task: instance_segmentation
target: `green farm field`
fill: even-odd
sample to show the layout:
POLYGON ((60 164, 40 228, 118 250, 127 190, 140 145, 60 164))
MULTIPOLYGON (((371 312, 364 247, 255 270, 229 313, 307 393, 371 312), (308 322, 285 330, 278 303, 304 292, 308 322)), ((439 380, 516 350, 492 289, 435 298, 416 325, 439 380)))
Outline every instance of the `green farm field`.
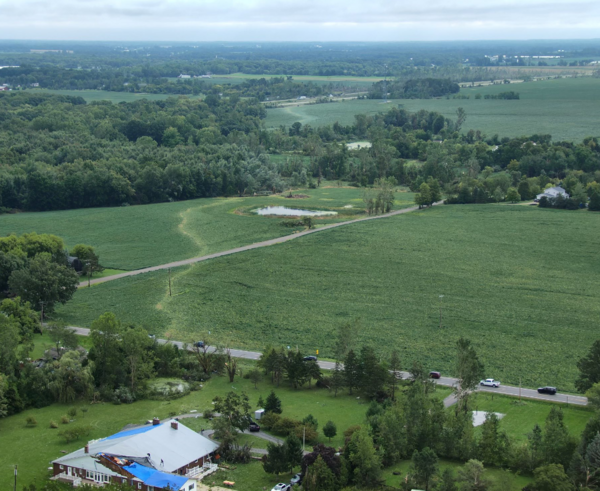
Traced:
POLYGON ((467 118, 462 131, 480 130, 489 136, 496 134, 509 137, 535 134, 551 134, 554 140, 579 141, 588 136, 600 136, 600 78, 582 77, 461 89, 461 94, 469 95, 471 99, 427 99, 395 100, 385 105, 379 100, 355 100, 337 103, 293 106, 283 108, 269 109, 266 123, 268 127, 289 126, 297 121, 314 126, 332 124, 337 121, 345 125, 354 123, 354 115, 362 113, 370 115, 400 106, 412 113, 422 109, 439 112, 448 118, 455 118, 457 108, 462 107, 466 110, 467 118), (520 100, 474 100, 476 94, 494 94, 512 90, 520 93, 520 100))
POLYGON ((600 267, 597 258, 597 245, 600 238, 600 215, 584 211, 572 212, 506 205, 477 206, 445 206, 371 222, 359 223, 278 245, 218 259, 174 270, 173 297, 168 297, 167 272, 161 271, 124 279, 78 291, 72 301, 57 312, 70 325, 87 326, 102 313, 113 310, 123 321, 141 323, 154 333, 166 333, 175 339, 192 340, 211 332, 212 342, 227 343, 234 347, 261 350, 266 344, 298 346, 307 353, 319 349, 321 357, 331 356, 335 329, 342 323, 360 319, 359 344, 373 343, 385 356, 394 348, 399 348, 405 369, 418 359, 428 368, 453 374, 455 341, 461 336, 471 338, 487 368, 486 375, 514 385, 521 379, 524 386, 555 385, 562 391, 573 391, 577 360, 597 338, 597 320, 600 313, 600 291, 596 286, 600 267), (440 306, 444 325, 439 329, 440 306))
MULTIPOLYGON (((38 92, 51 94, 83 97, 88 103, 90 102, 104 100, 110 101, 114 103, 127 102, 132 102, 143 99, 147 99, 152 101, 157 100, 164 100, 170 97, 177 97, 177 95, 167 94, 149 94, 139 93, 115 92, 100 90, 64 90, 42 89, 33 89, 28 92, 38 92)), ((201 96, 185 96, 193 99, 201 96)))
MULTIPOLYGON (((63 238, 68 248, 80 243, 93 245, 100 254, 102 265, 108 268, 131 270, 204 255, 290 234, 299 229, 282 227, 280 218, 261 217, 251 213, 240 214, 239 210, 248 212, 258 207, 274 205, 302 208, 336 210, 340 215, 315 220, 316 226, 346 220, 364 212, 360 188, 337 187, 336 183, 324 183, 319 189, 292 191, 310 196, 303 199, 291 199, 278 195, 263 197, 199 199, 180 202, 123 207, 83 209, 37 213, 25 213, 0 215, 0 235, 31 232, 55 234, 63 238), (349 205, 354 208, 343 208, 349 205)), ((397 192, 395 209, 412 206, 414 202, 414 193, 397 192)))

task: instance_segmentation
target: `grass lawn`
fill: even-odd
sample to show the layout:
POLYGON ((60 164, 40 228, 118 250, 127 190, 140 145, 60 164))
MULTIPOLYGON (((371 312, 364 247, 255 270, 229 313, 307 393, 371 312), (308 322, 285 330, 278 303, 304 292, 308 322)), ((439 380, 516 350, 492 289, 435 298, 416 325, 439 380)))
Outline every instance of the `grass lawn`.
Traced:
MULTIPOLYGON (((406 460, 394 466, 384 469, 383 476, 387 485, 396 488, 401 488, 401 485, 409 469, 411 461, 406 460), (393 472, 399 472, 399 475, 394 475, 393 472)), ((533 479, 527 476, 515 475, 515 479, 513 485, 510 489, 503 488, 502 491, 514 491, 521 490, 523 487, 532 482, 533 479)), ((445 460, 440 460, 439 464, 440 474, 447 468, 453 469, 455 477, 457 477, 457 471, 464 464, 457 462, 445 460)), ((494 483, 502 471, 495 468, 487 468, 484 476, 494 483)))
POLYGON ((480 130, 490 136, 494 134, 511 137, 536 134, 551 134, 554 140, 579 141, 588 136, 599 136, 597 115, 600 110, 600 78, 584 77, 542 81, 461 89, 461 94, 470 95, 469 100, 451 99, 429 99, 395 100, 386 105, 377 100, 355 100, 338 103, 292 106, 284 108, 268 109, 267 127, 289 126, 297 121, 314 126, 328 125, 337 121, 346 125, 354 123, 354 114, 373 114, 387 111, 392 107, 399 106, 413 113, 422 109, 439 112, 449 118, 455 119, 457 107, 463 107, 468 115, 461 131, 480 130), (475 94, 495 94, 506 91, 517 91, 520 95, 520 100, 475 100, 475 94))
MULTIPOLYGON (((536 423, 543 429, 547 417, 551 408, 551 404, 542 402, 523 399, 521 403, 515 398, 484 393, 477 393, 473 406, 474 410, 500 413, 505 415, 501 421, 501 427, 512 439, 524 441, 533 428, 536 423)), ((565 424, 573 436, 579 438, 589 418, 593 415, 593 411, 589 408, 570 405, 561 405, 563 411, 565 424)))
POLYGON ((248 434, 241 434, 238 439, 238 444, 242 445, 249 444, 252 448, 263 449, 267 449, 267 440, 248 434))
MULTIPOLYGON (((43 357, 45 351, 51 348, 56 347, 46 330, 43 334, 34 334, 34 348, 29 357, 35 360, 43 357)), ((88 350, 92 347, 91 338, 84 336, 78 336, 79 345, 88 350)))
MULTIPOLYGON (((50 429, 49 424, 50 420, 60 421, 61 416, 65 415, 70 406, 57 404, 45 408, 29 410, 0 420, 0 432, 3 449, 10 449, 10 452, 0 452, 0 489, 8 489, 12 479, 12 465, 19 464, 20 486, 32 482, 40 483, 47 475, 46 470, 50 461, 61 456, 61 451, 71 452, 85 444, 84 439, 67 444, 56 435, 64 425, 59 424, 59 429, 50 429), (38 423, 37 427, 27 428, 24 423, 29 415, 35 417, 38 423)), ((127 424, 141 424, 155 416, 164 419, 171 415, 188 413, 192 410, 202 411, 213 406, 211 402, 216 395, 223 395, 231 390, 247 392, 253 409, 261 395, 265 400, 273 386, 263 381, 256 390, 252 382, 238 377, 230 384, 227 377, 216 377, 204 384, 203 389, 173 401, 154 401, 146 400, 127 405, 99 404, 89 405, 87 414, 80 412, 72 425, 91 425, 93 429, 88 439, 102 438, 119 431, 127 424)), ((336 399, 328 391, 321 389, 309 389, 293 390, 283 386, 274 389, 282 401, 283 416, 302 419, 310 413, 319 420, 319 440, 325 444, 329 440, 322 435, 321 427, 330 419, 337 424, 339 435, 332 439, 331 445, 340 446, 343 441, 342 433, 349 426, 363 423, 367 405, 353 396, 339 395, 336 399)), ((182 423, 197 431, 211 427, 210 421, 200 418, 185 418, 182 423)), ((257 447, 267 445, 254 436, 249 435, 242 437, 257 447)), ((240 366, 245 370, 255 367, 249 362, 243 362, 240 366)), ((245 490, 250 488, 240 487, 245 490)))
MULTIPOLYGON (((83 209, 51 212, 10 214, 0 215, 0 228, 2 234, 31 232, 56 234, 65 240, 67 248, 82 243, 94 246, 100 256, 101 262, 106 268, 131 270, 199 256, 290 234, 302 228, 293 229, 279 225, 283 219, 259 216, 253 213, 239 214, 238 209, 249 211, 262 206, 277 205, 300 208, 337 210, 340 214, 335 217, 315 220, 317 225, 350 219, 353 213, 364 213, 360 188, 337 187, 337 183, 323 183, 321 188, 293 192, 308 195, 307 199, 289 199, 279 195, 263 197, 200 199, 180 202, 124 207, 83 209), (354 209, 345 209, 345 205, 351 205, 354 209)), ((414 202, 414 193, 397 192, 396 208, 411 206, 414 202)))
POLYGON ((399 348, 405 369, 417 358, 428 368, 452 374, 455 342, 462 335, 472 340, 486 368, 486 375, 516 385, 521 377, 523 386, 555 385, 562 391, 572 391, 577 372, 575 364, 597 338, 596 322, 600 313, 600 290, 596 287, 600 266, 596 258, 600 232, 600 215, 516 206, 456 206, 440 207, 381 220, 359 223, 283 244, 221 258, 177 270, 173 283, 173 297, 167 295, 167 273, 163 271, 125 279, 77 292, 72 301, 57 312, 69 325, 88 325, 103 312, 114 311, 123 321, 142 323, 155 332, 166 332, 183 341, 210 331, 213 339, 239 348, 262 349, 266 344, 299 346, 305 353, 319 348, 321 357, 331 356, 334 330, 342 323, 361 318, 357 343, 372 343, 385 355, 394 347, 399 348), (444 328, 439 330, 440 302, 444 328), (560 241, 541 239, 560 236, 560 241))

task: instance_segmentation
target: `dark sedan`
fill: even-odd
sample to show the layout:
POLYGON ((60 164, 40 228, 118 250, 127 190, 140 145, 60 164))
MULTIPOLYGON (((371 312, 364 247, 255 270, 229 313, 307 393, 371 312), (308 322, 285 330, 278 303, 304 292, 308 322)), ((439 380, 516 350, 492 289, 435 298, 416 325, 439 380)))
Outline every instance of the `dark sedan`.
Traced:
POLYGON ((313 355, 309 355, 311 356, 305 356, 303 359, 303 361, 317 361, 317 357, 313 355))
POLYGON ((557 392, 557 391, 556 387, 555 387, 545 386, 547 387, 542 387, 537 389, 538 393, 543 394, 555 395, 557 392))
POLYGON ((252 432, 258 432, 260 431, 260 427, 257 423, 253 422, 252 421, 249 425, 249 431, 252 432))

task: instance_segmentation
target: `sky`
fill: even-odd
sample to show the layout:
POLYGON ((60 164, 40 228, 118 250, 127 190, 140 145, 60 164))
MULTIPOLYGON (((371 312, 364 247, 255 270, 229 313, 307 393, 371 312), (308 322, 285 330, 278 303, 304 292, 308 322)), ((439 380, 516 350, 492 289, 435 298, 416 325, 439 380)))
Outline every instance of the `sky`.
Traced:
POLYGON ((326 0, 0 0, 0 39, 94 40, 107 41, 137 40, 198 41, 400 41, 506 39, 583 39, 600 37, 600 0, 326 0))

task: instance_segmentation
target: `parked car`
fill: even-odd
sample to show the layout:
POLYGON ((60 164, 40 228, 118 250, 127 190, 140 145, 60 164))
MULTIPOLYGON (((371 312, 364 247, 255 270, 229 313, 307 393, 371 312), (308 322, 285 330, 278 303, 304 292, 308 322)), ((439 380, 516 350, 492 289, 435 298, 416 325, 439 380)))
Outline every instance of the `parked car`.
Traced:
POLYGON ((555 395, 557 392, 557 391, 556 387, 546 386, 547 387, 542 387, 537 389, 538 393, 543 394, 555 395))
POLYGON ((271 491, 289 491, 291 490, 291 486, 290 484, 282 483, 278 483, 273 487, 271 491))
POLYGON ((249 425, 249 431, 252 432, 258 432, 260 431, 260 427, 257 423, 252 421, 249 425))
POLYGON ((309 355, 311 356, 305 356, 303 359, 303 361, 317 361, 317 357, 313 355, 309 355))
POLYGON ((292 486, 301 484, 302 480, 302 475, 301 473, 297 473, 291 478, 290 483, 292 486))
POLYGON ((204 348, 205 346, 205 345, 204 341, 199 341, 195 343, 195 346, 200 348, 204 348))
POLYGON ((430 378, 435 379, 440 379, 441 377, 441 376, 440 372, 436 371, 431 371, 429 375, 430 378))
POLYGON ((491 378, 487 378, 489 379, 481 380, 479 385, 484 386, 498 388, 500 385, 500 381, 495 380, 491 378))

